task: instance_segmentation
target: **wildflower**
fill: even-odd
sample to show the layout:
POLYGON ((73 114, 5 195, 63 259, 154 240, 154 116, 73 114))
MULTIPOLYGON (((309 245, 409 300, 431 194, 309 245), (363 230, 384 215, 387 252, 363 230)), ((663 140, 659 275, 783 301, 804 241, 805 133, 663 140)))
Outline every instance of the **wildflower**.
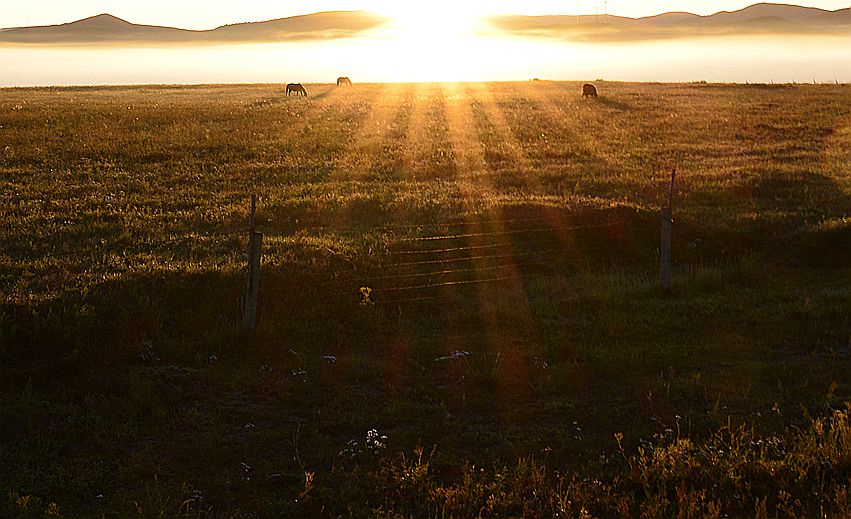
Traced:
POLYGON ((387 435, 380 435, 376 429, 370 429, 366 433, 362 448, 360 441, 356 439, 351 439, 347 442, 346 446, 337 454, 341 457, 353 460, 366 452, 370 453, 374 456, 380 455, 386 448, 387 435))
POLYGON ((243 472, 242 479, 246 481, 250 481, 251 477, 252 467, 248 464, 244 462, 241 462, 240 465, 242 469, 243 472))
POLYGON ((371 450, 373 454, 377 455, 386 448, 386 444, 384 443, 387 439, 387 435, 379 435, 376 429, 372 429, 366 432, 366 444, 367 448, 371 450))

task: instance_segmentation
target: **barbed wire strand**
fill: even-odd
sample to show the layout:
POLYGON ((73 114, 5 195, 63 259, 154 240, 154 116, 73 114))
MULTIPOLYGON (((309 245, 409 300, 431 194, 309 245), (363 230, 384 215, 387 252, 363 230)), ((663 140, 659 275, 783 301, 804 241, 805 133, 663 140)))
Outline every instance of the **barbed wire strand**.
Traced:
POLYGON ((516 242, 506 242, 494 244, 436 249, 420 249, 408 251, 388 251, 388 256, 403 255, 447 254, 447 253, 483 250, 497 248, 515 247, 522 246, 526 247, 551 244, 556 243, 561 243, 560 240, 540 240, 532 242, 514 243, 516 242))
POLYGON ((381 281, 409 279, 427 278, 432 277, 445 276, 455 274, 466 274, 487 271, 499 270, 508 268, 512 268, 516 265, 510 264, 496 266, 475 268, 459 269, 446 270, 422 273, 384 276, 375 278, 363 278, 362 283, 381 281))
POLYGON ((402 243, 413 242, 421 242, 449 240, 479 237, 499 236, 516 234, 549 233, 575 230, 594 229, 609 227, 617 225, 617 223, 614 222, 605 224, 584 226, 558 227, 552 227, 529 229, 494 231, 486 232, 424 237, 408 238, 398 240, 396 241, 402 243))
POLYGON ((390 266, 397 267, 405 267, 429 265, 449 264, 461 262, 480 261, 485 261, 495 259, 518 258, 551 254, 571 250, 571 248, 565 247, 560 247, 544 250, 525 253, 494 254, 488 255, 470 256, 458 258, 447 258, 436 260, 427 260, 423 261, 395 263, 378 267, 371 268, 370 270, 374 270, 380 268, 384 269, 390 266))
POLYGON ((398 230, 411 230, 437 228, 446 228, 461 227, 479 225, 483 226, 502 225, 508 225, 520 223, 541 222, 548 222, 546 215, 541 217, 498 220, 477 220, 437 223, 432 223, 401 225, 386 225, 375 227, 361 227, 326 225, 305 227, 301 229, 330 229, 338 231, 359 231, 370 230, 374 231, 381 230, 389 231, 398 230))
MULTIPOLYGON (((359 287, 369 284, 375 284, 391 280, 425 278, 423 277, 437 276, 450 273, 465 274, 472 274, 478 272, 513 268, 522 269, 532 267, 544 267, 555 268, 561 264, 556 261, 533 260, 507 263, 500 265, 484 267, 473 267, 421 273, 403 274, 395 274, 383 276, 371 276, 367 275, 342 277, 334 280, 316 282, 298 283, 290 288, 295 291, 308 290, 315 291, 330 288, 335 288, 347 283, 353 283, 359 287)), ((506 255, 505 258, 516 258, 521 257, 532 258, 536 257, 540 258, 552 253, 552 251, 541 251, 520 255, 506 255)), ((442 263, 458 263, 454 262, 417 262, 417 265, 438 265, 442 263)), ((399 264, 387 264, 380 268, 391 269, 399 264)), ((378 268, 371 268, 361 272, 372 272, 378 268)), ((490 259, 500 257, 496 255, 484 256, 490 259)), ((560 253, 563 249, 556 249, 560 253)), ((466 261, 471 258, 462 258, 466 261)))

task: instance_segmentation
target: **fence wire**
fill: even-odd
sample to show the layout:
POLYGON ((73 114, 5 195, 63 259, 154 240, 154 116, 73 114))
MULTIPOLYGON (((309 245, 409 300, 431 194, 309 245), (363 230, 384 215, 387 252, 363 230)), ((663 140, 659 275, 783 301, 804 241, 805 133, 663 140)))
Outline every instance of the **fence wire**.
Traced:
POLYGON ((526 247, 544 245, 550 245, 560 241, 551 239, 549 240, 543 240, 519 243, 513 242, 503 242, 494 244, 469 246, 445 248, 441 249, 422 249, 412 250, 388 251, 388 256, 395 256, 437 254, 447 254, 451 253, 472 251, 515 247, 521 245, 526 247))
POLYGON ((578 226, 556 227, 534 228, 511 230, 490 231, 485 232, 423 237, 405 238, 398 240, 399 243, 424 242, 443 241, 484 237, 488 237, 514 235, 523 234, 552 233, 590 229, 596 229, 615 226, 620 224, 614 222, 603 224, 578 226))
MULTIPOLYGON (((547 223, 549 219, 545 216, 536 217, 513 219, 489 220, 475 220, 475 219, 460 221, 440 223, 432 223, 400 225, 386 225, 370 227, 362 227, 331 225, 323 225, 303 227, 295 231, 316 229, 329 230, 337 232, 359 232, 382 231, 386 232, 407 231, 480 226, 510 225, 532 223, 547 223)), ((271 229, 268 234, 272 235, 281 234, 271 229)))
MULTIPOLYGON (((541 224, 541 226, 474 232, 462 232, 410 237, 390 238, 387 248, 380 253, 372 266, 362 267, 352 265, 336 267, 332 272, 334 279, 321 280, 327 274, 318 272, 292 272, 294 278, 312 278, 317 281, 291 284, 288 289, 302 295, 315 293, 317 298, 332 296, 352 298, 349 304, 357 301, 361 287, 369 287, 373 292, 376 304, 398 304, 431 301, 462 297, 458 294, 431 295, 426 292, 447 287, 461 287, 503 283, 522 278, 525 270, 531 267, 564 267, 564 261, 554 256, 572 251, 612 251, 611 247, 593 246, 593 239, 567 244, 556 236, 541 240, 541 235, 610 228, 624 223, 613 221, 596 224, 549 227, 546 217, 520 219, 480 221, 476 220, 441 223, 363 228, 327 226, 310 229, 331 229, 337 232, 420 232, 432 229, 463 229, 502 226, 541 224), (384 300, 384 294, 410 296, 384 300), (484 275, 492 276, 481 279, 451 279, 465 277, 472 278, 484 275), (512 249, 540 249, 523 252, 513 252, 512 249), (407 268, 414 272, 398 272, 407 268), (347 284, 351 289, 340 291, 347 284)), ((138 236, 135 240, 121 239, 63 251, 21 247, 0 249, 0 258, 8 258, 15 263, 45 259, 88 258, 107 258, 117 253, 125 262, 131 261, 134 255, 158 255, 167 260, 173 260, 184 253, 197 258, 197 243, 246 234, 250 229, 241 226, 236 228, 168 235, 158 239, 151 235, 138 236), (182 246, 171 250, 157 250, 176 244, 182 246)), ((800 229, 782 236, 749 237, 747 247, 755 247, 804 234, 805 230, 800 229)), ((264 234, 271 237, 284 236, 273 231, 264 234)), ((217 251, 208 251, 211 256, 217 251)))

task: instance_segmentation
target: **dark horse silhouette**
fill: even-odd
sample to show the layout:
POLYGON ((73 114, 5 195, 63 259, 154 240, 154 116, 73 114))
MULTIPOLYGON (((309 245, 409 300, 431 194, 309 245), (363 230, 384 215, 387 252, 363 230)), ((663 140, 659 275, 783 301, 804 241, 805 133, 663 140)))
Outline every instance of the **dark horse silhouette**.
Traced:
POLYGON ((597 91, 595 86, 591 84, 583 84, 582 98, 591 97, 597 98, 598 96, 597 91))
POLYGON ((352 84, 351 80, 347 77, 339 77, 337 80, 337 86, 352 86, 352 84))
POLYGON ((287 85, 286 90, 286 94, 288 97, 291 93, 295 93, 296 96, 300 94, 306 97, 308 96, 307 91, 304 86, 299 83, 292 83, 287 85))

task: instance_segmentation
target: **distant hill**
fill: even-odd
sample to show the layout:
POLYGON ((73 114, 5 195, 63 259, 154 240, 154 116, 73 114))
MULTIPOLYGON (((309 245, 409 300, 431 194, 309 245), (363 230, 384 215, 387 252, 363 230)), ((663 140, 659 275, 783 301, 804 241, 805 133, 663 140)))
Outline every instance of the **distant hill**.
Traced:
POLYGON ((508 15, 491 17, 488 21, 495 32, 505 32, 520 35, 552 37, 577 40, 604 41, 676 38, 687 36, 719 36, 757 34, 835 34, 851 36, 851 7, 834 11, 784 4, 759 3, 734 12, 723 11, 709 16, 702 16, 689 13, 675 12, 640 18, 627 18, 608 15, 574 16, 530 16, 508 15))
POLYGON ((335 11, 258 22, 227 25, 210 30, 197 31, 166 27, 134 24, 108 14, 103 14, 69 23, 59 25, 3 29, 0 33, 0 42, 32 44, 140 43, 202 43, 263 42, 301 39, 320 39, 346 37, 374 28, 386 22, 386 18, 364 11, 335 11))
MULTIPOLYGON (((783 4, 760 3, 740 10, 704 16, 681 12, 672 12, 638 19, 608 15, 587 15, 579 16, 557 15, 535 16, 506 15, 490 17, 487 32, 592 41, 608 41, 677 38, 685 36, 720 36, 754 34, 839 34, 851 37, 851 8, 834 11, 783 4)), ((328 39, 354 36, 387 23, 387 18, 365 11, 334 11, 258 22, 227 25, 210 30, 198 31, 167 27, 134 24, 111 15, 104 14, 60 25, 0 29, 0 43, 39 44, 158 44, 252 43, 308 39, 328 39)))
POLYGON ((67 43, 117 41, 178 41, 191 38, 195 35, 194 31, 165 27, 136 25, 108 14, 103 14, 96 16, 65 24, 59 25, 7 29, 0 33, 0 41, 23 43, 67 43))
POLYGON ((785 4, 759 3, 737 11, 728 12, 724 11, 705 17, 707 22, 713 24, 736 23, 758 19, 775 18, 804 24, 809 23, 837 23, 836 14, 849 10, 831 11, 816 8, 785 4))

